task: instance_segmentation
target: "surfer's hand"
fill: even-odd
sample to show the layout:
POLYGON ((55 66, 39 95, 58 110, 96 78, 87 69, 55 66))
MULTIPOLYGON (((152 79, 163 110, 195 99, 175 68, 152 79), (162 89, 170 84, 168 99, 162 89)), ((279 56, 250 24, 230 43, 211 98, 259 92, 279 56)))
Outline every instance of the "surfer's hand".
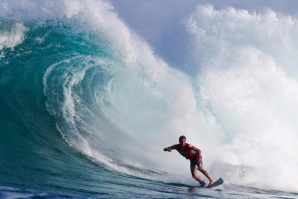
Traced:
POLYGON ((202 164, 202 157, 199 158, 199 163, 202 164))
POLYGON ((171 149, 169 148, 164 148, 164 152, 165 151, 171 152, 171 149))

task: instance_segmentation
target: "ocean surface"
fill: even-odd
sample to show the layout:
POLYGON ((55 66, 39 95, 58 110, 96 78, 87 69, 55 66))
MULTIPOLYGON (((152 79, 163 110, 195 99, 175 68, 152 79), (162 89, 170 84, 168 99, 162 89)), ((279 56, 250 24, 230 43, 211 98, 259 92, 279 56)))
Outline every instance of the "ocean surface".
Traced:
POLYGON ((199 5, 195 11, 179 22, 181 41, 172 46, 181 47, 181 55, 168 62, 120 19, 111 4, 105 1, 85 0, 79 1, 65 0, 49 1, 10 1, 0 0, 0 198, 236 198, 298 198, 298 122, 298 56, 298 26, 297 19, 279 14, 271 10, 259 13, 231 8, 216 11, 212 5, 199 5), (191 176, 188 162, 176 152, 166 153, 162 149, 177 143, 179 135, 185 135, 189 143, 203 150, 204 167, 216 181, 220 176, 225 180, 224 184, 214 189, 201 188, 191 176))

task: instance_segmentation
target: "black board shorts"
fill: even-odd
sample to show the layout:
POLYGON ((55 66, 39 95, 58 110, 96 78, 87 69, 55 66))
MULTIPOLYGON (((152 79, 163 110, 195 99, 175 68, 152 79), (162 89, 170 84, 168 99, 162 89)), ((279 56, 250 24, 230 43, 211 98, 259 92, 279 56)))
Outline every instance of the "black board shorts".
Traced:
POLYGON ((199 159, 198 155, 196 155, 192 158, 188 160, 190 160, 190 168, 193 169, 197 167, 195 166, 199 166, 199 165, 204 163, 202 162, 200 162, 199 159))

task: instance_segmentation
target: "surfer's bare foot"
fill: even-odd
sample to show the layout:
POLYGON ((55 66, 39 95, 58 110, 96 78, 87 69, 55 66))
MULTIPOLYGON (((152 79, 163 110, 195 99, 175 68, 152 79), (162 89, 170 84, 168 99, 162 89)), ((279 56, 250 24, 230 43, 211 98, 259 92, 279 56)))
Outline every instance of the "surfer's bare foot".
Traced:
POLYGON ((211 181, 210 182, 207 187, 210 187, 213 183, 214 185, 214 181, 213 180, 211 181))

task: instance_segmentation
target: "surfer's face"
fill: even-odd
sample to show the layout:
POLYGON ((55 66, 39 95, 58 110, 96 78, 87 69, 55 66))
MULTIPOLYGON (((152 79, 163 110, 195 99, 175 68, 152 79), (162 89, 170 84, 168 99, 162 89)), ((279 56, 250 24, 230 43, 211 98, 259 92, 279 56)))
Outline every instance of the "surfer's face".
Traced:
POLYGON ((183 146, 185 145, 186 139, 183 139, 179 140, 180 145, 183 146))

